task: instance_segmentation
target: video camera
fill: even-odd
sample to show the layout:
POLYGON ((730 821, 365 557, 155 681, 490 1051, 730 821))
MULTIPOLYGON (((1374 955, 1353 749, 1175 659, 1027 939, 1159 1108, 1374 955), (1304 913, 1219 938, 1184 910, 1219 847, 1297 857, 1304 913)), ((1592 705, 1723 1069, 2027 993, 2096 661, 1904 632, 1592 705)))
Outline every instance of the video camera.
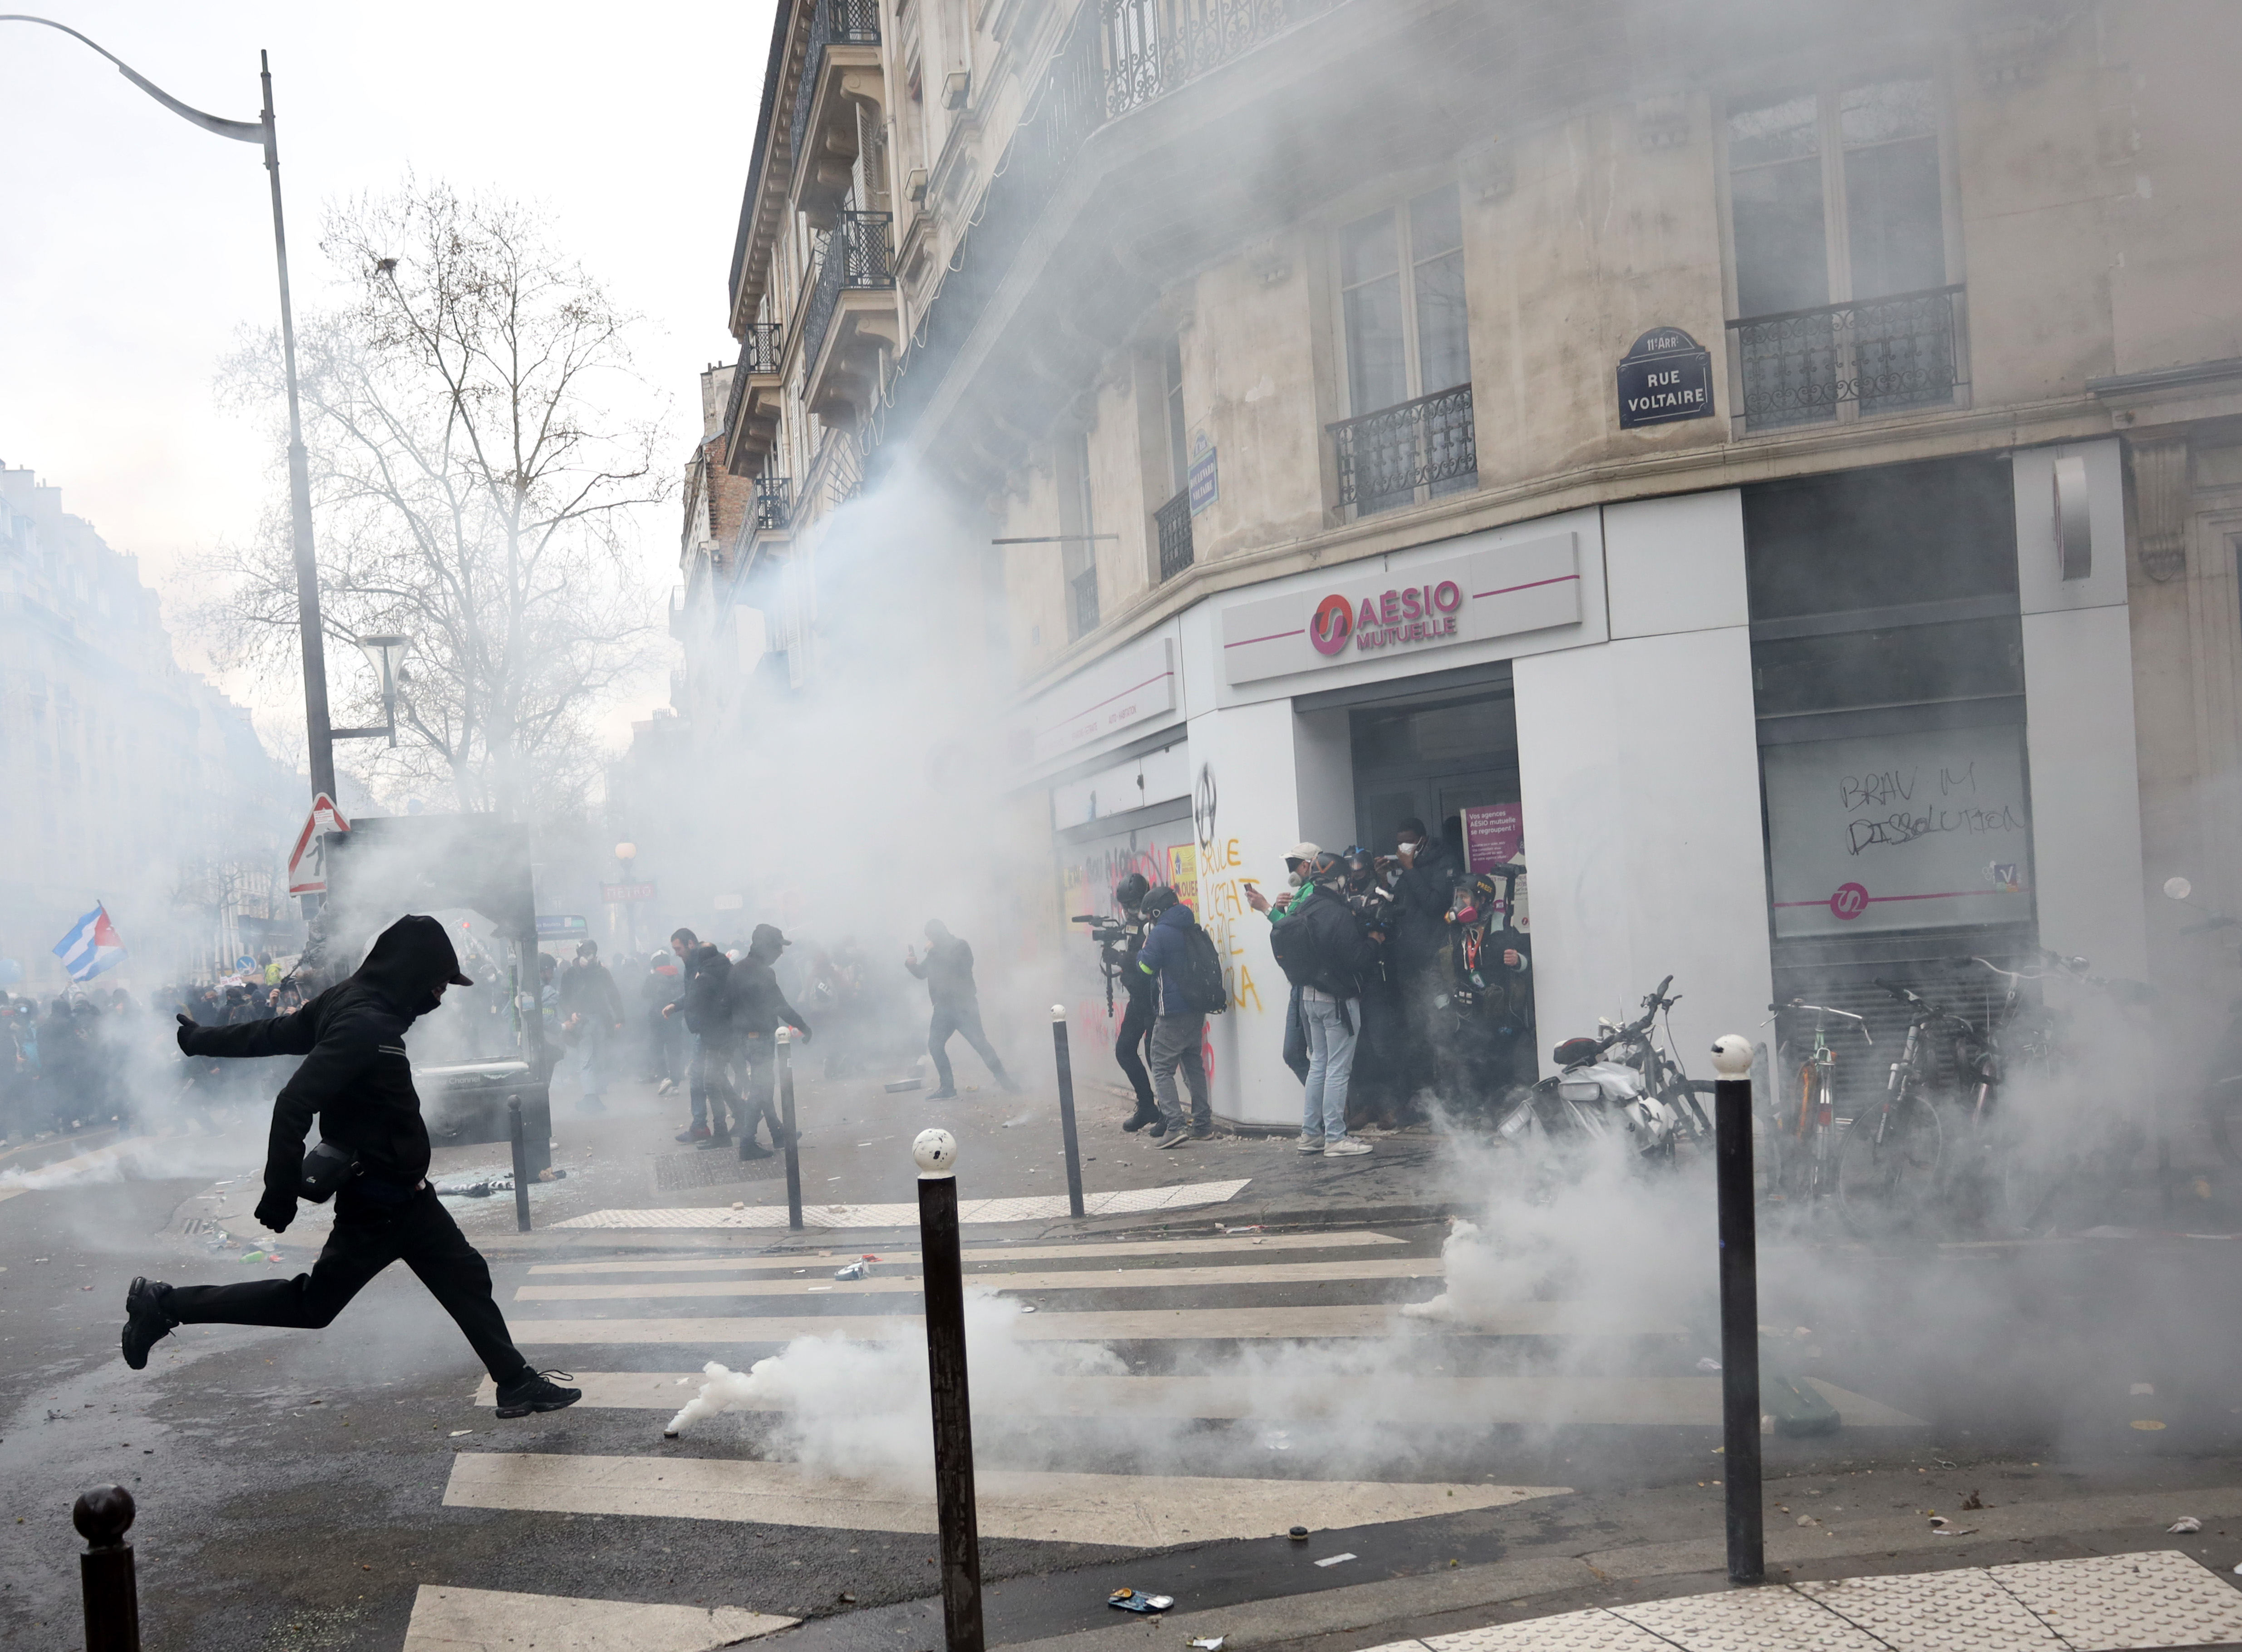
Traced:
POLYGON ((1114 957, 1112 949, 1125 937, 1129 926, 1123 919, 1090 915, 1075 915, 1071 919, 1071 923, 1088 926, 1091 938, 1099 945, 1099 968, 1104 980, 1106 1013, 1110 1018, 1113 1010, 1113 984, 1124 966, 1122 961, 1114 957))

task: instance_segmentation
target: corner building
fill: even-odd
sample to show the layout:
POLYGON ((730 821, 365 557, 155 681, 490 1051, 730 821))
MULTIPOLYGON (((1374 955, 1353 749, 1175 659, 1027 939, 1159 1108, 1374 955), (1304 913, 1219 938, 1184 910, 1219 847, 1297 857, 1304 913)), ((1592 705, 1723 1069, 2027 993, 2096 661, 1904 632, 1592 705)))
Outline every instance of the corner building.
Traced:
POLYGON ((1242 886, 1278 887, 1292 841, 1389 849, 1400 818, 1516 847, 1527 878, 1538 1046, 1589 1029, 1674 973, 1683 1048, 1759 1025, 1776 996, 1875 1004, 1874 977, 1954 981, 1945 961, 2048 944, 2112 975, 2197 979, 2209 960, 2156 888, 2181 872, 2212 903, 2242 902, 2235 780, 2242 719, 2242 360, 2237 360, 2238 127, 2223 68, 2242 59, 2242 10, 2209 0, 1691 6, 1655 0, 789 0, 781 7, 731 290, 742 356, 710 449, 755 494, 720 560, 795 536, 787 618, 757 637, 814 634, 807 525, 905 460, 989 531, 963 586, 1002 594, 1018 798, 1050 822, 1051 944, 1076 968, 1077 1039, 1111 1036, 1071 913, 1102 910, 1124 870, 1181 882, 1231 959, 1234 1007, 1209 1032, 1217 1112, 1252 1125, 1296 1122, 1299 1088, 1279 1058, 1285 989, 1242 886))

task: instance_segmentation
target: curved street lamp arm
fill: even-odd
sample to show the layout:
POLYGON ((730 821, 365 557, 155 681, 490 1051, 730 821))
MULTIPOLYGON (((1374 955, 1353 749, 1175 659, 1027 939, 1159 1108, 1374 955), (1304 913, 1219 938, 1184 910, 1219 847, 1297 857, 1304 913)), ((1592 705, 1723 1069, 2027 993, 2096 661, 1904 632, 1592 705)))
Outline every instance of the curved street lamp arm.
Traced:
POLYGON ((221 137, 262 145, 266 142, 266 129, 263 122, 242 122, 213 116, 187 104, 166 93, 83 33, 50 19, 27 14, 0 14, 0 23, 19 21, 49 27, 74 37, 111 62, 128 80, 177 115, 221 137))

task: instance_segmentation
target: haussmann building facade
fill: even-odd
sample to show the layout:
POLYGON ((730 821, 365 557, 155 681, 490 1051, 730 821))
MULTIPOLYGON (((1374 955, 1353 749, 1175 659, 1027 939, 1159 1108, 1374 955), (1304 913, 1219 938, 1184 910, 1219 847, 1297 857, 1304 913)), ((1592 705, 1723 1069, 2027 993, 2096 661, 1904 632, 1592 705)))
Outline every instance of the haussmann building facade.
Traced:
POLYGON ((741 358, 713 382, 680 611, 695 706, 812 669, 820 523, 901 459, 942 482, 992 543, 958 580, 1002 597, 1018 797, 1050 829, 1049 945, 1071 968, 1077 1039, 1111 1037, 1085 944, 1065 927, 1131 868, 1183 883, 1231 961, 1234 1005, 1209 1031, 1218 1113, 1248 1125, 1296 1124, 1299 1087, 1279 1058, 1285 990, 1242 885, 1279 885, 1291 843, 1386 847, 1409 816, 1526 862, 1540 1046, 1621 1013, 1670 971, 1684 1046, 1758 1026, 1778 996, 1860 1006, 1956 957, 2054 946, 2111 976, 2201 977, 2207 964, 2156 888, 2181 872, 2211 901, 2236 902, 2242 446, 2233 109, 2221 67, 2242 60, 2242 10, 2182 0, 1855 6, 1295 0, 785 0, 773 41, 731 290, 741 358))

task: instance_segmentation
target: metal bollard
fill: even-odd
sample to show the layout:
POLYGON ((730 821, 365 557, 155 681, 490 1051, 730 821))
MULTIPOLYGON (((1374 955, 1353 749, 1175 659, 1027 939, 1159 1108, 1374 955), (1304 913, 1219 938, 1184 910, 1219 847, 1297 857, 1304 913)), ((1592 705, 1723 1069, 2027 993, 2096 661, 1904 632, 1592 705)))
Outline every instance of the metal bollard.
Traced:
POLYGON ((775 1031, 782 1123, 784 1136, 783 1151, 789 1211, 789 1230, 801 1232, 804 1229, 794 1086, 790 1061, 791 1029, 782 1024, 775 1031))
POLYGON ((134 1550, 124 1537, 137 1515, 135 1503, 128 1490, 106 1483, 89 1489, 77 1499, 72 1512, 73 1524, 89 1544, 80 1559, 85 1652, 140 1652, 134 1550))
POLYGON ((924 1308, 927 1336, 945 1631, 948 1652, 983 1652, 983 1637, 976 1496, 955 1163, 957 1145, 949 1132, 933 1127, 920 1133, 911 1149, 918 1171, 924 1308))
POLYGON ((1064 1005, 1053 1004, 1052 1017, 1060 1115, 1071 1216, 1081 1219, 1085 1212, 1072 1082, 1069 1037, 1064 1005))
POLYGON ((519 1098, 509 1098, 508 1109, 513 1172, 518 1232, 526 1233, 531 1231, 527 1164, 523 1111, 519 1098))
POLYGON ((1754 1205, 1750 1042, 1738 1035, 1726 1035, 1715 1042, 1715 1154, 1721 1308, 1727 1559, 1731 1583, 1756 1586, 1765 1581, 1762 1467, 1760 1376, 1756 1298, 1755 1213, 1754 1205))

